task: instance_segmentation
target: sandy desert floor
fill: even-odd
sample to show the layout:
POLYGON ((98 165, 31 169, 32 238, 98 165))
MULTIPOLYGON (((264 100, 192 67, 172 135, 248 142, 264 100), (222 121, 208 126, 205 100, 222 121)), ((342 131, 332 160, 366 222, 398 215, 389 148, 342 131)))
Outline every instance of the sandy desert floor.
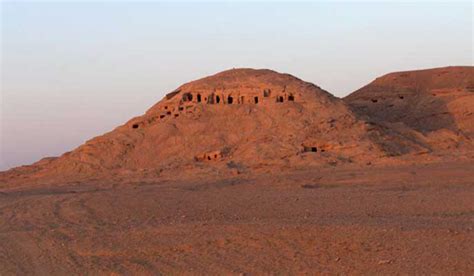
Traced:
POLYGON ((242 175, 220 180, 168 181, 148 181, 128 183, 81 183, 58 186, 39 186, 0 190, 0 275, 135 274, 225 274, 250 275, 266 273, 291 274, 350 274, 441 274, 472 275, 474 271, 474 164, 469 161, 415 166, 311 169, 278 175, 242 175))

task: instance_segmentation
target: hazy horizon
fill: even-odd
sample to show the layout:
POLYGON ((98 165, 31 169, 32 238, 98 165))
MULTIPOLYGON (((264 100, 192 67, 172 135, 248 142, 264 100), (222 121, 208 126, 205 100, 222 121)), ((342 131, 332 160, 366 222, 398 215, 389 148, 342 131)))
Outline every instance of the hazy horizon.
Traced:
POLYGON ((237 3, 101 2, 65 3, 1 2, 1 70, 0 171, 23 164, 29 164, 47 156, 56 156, 73 149, 87 140, 111 130, 131 118, 142 114, 166 94, 183 83, 236 67, 265 68, 292 75, 317 85, 339 97, 343 97, 382 75, 390 72, 450 66, 473 66, 472 2, 438 3, 270 3, 237 3))

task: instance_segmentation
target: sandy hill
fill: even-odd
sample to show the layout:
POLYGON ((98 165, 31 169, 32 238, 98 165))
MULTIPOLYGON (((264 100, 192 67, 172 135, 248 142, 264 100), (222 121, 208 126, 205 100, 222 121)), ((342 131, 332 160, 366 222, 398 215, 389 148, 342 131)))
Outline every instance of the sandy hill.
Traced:
POLYGON ((398 133, 357 118, 341 99, 336 98, 317 86, 287 74, 281 74, 270 70, 234 69, 185 84, 168 94, 143 115, 135 118, 105 135, 92 139, 76 149, 60 157, 43 160, 26 169, 33 171, 38 175, 47 175, 80 176, 143 171, 158 175, 170 171, 182 173, 196 171, 241 173, 250 170, 295 168, 299 166, 328 165, 377 162, 382 157, 399 155, 422 150, 424 146, 398 133))
POLYGON ((346 97, 344 100, 356 114, 363 118, 379 123, 394 123, 403 124, 413 130, 420 132, 433 149, 441 149, 461 147, 471 147, 474 139, 474 67, 447 67, 424 70, 391 73, 380 77, 346 97))

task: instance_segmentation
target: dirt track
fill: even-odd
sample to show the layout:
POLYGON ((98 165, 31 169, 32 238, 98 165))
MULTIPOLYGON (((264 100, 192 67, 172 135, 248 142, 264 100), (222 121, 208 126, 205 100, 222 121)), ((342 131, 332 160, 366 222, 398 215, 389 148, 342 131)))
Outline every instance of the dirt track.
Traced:
POLYGON ((209 274, 313 273, 390 274, 455 274, 472 275, 474 271, 474 163, 450 163, 410 167, 347 169, 339 168, 318 169, 277 176, 242 176, 218 181, 110 183, 90 183, 59 187, 39 187, 0 191, 0 275, 103 274, 167 274, 186 273, 209 274))

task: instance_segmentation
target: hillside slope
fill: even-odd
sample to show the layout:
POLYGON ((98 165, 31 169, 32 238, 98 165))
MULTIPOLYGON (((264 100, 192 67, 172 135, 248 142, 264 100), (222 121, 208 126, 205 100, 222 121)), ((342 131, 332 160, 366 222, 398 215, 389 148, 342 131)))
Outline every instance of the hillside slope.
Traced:
POLYGON ((431 144, 433 149, 445 148, 472 147, 474 136, 474 67, 446 67, 432 69, 391 73, 378 78, 372 82, 344 98, 344 100, 358 116, 378 123, 401 123, 411 129, 419 132, 426 136, 427 142, 431 144))

